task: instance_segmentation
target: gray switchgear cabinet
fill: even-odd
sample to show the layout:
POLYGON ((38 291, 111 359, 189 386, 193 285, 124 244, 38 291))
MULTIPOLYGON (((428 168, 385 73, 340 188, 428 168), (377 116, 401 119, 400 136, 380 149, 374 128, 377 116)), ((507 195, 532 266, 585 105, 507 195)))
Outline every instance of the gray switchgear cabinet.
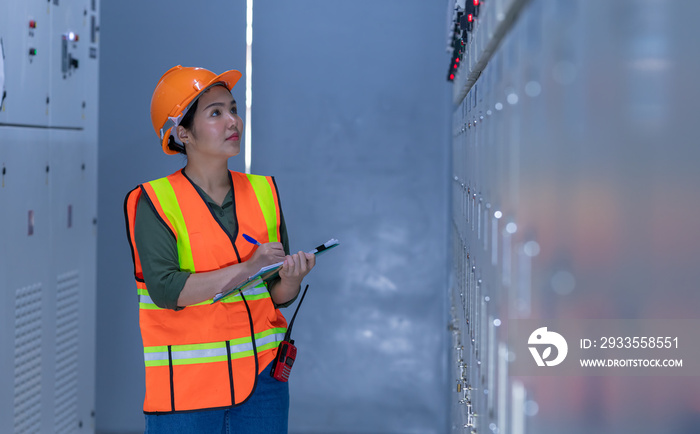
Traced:
POLYGON ((0 94, 3 100, 0 109, 0 344, 0 431, 19 433, 71 433, 94 432, 96 245, 97 139, 99 3, 95 0, 25 1, 0 0, 0 94))

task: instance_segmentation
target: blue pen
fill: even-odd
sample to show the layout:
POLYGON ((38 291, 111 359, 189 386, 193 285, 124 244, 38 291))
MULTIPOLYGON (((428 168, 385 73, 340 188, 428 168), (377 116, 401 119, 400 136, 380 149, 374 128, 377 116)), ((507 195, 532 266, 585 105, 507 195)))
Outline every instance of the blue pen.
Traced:
POLYGON ((242 234, 243 238, 247 241, 258 246, 262 245, 256 240, 252 237, 246 234, 242 234))

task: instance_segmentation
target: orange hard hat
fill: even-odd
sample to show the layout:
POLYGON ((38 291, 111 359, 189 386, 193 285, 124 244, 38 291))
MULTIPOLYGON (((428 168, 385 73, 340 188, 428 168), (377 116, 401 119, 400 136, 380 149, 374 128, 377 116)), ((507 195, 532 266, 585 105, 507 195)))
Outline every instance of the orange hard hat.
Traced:
POLYGON ((167 71, 160 79, 152 96, 150 112, 153 126, 155 131, 160 137, 163 149, 166 154, 178 154, 168 147, 169 138, 174 129, 180 122, 187 110, 200 94, 213 85, 221 84, 231 90, 242 75, 240 71, 230 70, 218 75, 204 68, 192 67, 183 67, 178 65, 167 71))

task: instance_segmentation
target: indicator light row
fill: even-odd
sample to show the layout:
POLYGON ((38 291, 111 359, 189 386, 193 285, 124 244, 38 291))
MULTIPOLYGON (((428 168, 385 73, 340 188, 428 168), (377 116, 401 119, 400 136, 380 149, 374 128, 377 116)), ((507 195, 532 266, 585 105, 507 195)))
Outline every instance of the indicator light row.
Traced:
POLYGON ((453 44, 452 42, 453 53, 447 78, 450 82, 454 80, 460 62, 463 56, 466 45, 468 41, 468 33, 473 31, 474 20, 478 17, 481 4, 481 0, 473 0, 465 5, 465 10, 457 12, 453 33, 453 44))

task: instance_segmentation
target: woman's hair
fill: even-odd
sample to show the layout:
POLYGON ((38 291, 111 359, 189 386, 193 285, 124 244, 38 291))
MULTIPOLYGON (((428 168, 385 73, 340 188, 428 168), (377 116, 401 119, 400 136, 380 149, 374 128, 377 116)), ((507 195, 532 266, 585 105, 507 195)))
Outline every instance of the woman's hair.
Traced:
MULTIPOLYGON (((181 120, 179 125, 190 131, 193 125, 194 117, 198 104, 198 99, 196 99, 185 114, 181 120)), ((180 153, 186 155, 186 150, 184 146, 177 143, 171 134, 168 144, 168 148, 172 150, 180 153)))
POLYGON ((193 103, 189 109, 185 114, 179 124, 185 128, 185 129, 190 130, 192 126, 194 120, 194 116, 197 109, 198 103, 198 97, 193 103))

